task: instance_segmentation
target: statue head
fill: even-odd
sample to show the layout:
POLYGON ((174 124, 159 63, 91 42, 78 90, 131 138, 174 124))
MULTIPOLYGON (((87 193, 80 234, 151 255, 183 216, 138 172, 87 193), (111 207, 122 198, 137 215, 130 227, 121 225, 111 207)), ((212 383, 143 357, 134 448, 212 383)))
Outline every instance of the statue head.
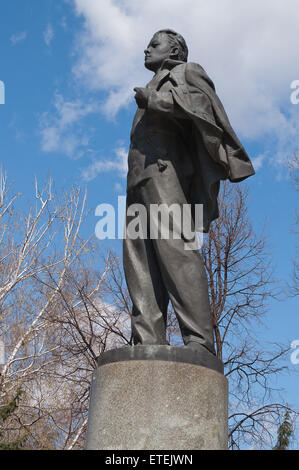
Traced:
POLYGON ((183 61, 187 62, 188 54, 188 48, 186 43, 184 39, 181 35, 170 29, 163 29, 155 33, 148 46, 145 51, 145 67, 155 72, 160 68, 165 59, 171 59, 183 61))

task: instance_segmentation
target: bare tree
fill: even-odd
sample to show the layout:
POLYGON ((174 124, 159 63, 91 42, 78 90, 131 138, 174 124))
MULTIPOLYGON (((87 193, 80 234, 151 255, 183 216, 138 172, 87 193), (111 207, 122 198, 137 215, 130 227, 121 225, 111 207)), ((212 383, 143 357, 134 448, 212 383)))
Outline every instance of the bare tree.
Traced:
POLYGON ((286 369, 283 360, 290 347, 276 344, 267 347, 258 341, 257 329, 261 331, 266 327, 262 321, 267 308, 267 299, 275 297, 278 291, 273 276, 271 265, 271 258, 267 252, 265 234, 256 235, 250 222, 247 210, 248 191, 246 187, 223 184, 219 199, 219 218, 213 223, 202 248, 202 253, 208 276, 210 293, 211 309, 214 325, 216 350, 219 358, 223 360, 225 367, 225 373, 229 381, 230 397, 230 448, 237 448, 244 446, 271 446, 269 439, 272 435, 276 435, 276 430, 281 414, 285 412, 286 405, 282 403, 272 403, 273 388, 271 384, 271 378, 286 369))
POLYGON ((103 282, 115 261, 109 253, 101 264, 96 245, 89 239, 82 238, 81 231, 86 213, 86 194, 75 188, 59 197, 53 192, 51 180, 41 191, 35 183, 34 202, 27 211, 18 208, 16 202, 21 199, 21 195, 12 193, 12 188, 7 185, 7 177, 2 173, 0 183, 0 338, 5 347, 5 358, 0 377, 0 406, 4 407, 11 401, 17 389, 22 390, 19 406, 13 417, 5 422, 5 439, 12 441, 25 434, 27 445, 33 448, 77 448, 81 446, 87 417, 89 390, 92 373, 96 366, 97 356, 108 347, 119 342, 128 343, 123 312, 118 309, 112 295, 110 304, 103 282))

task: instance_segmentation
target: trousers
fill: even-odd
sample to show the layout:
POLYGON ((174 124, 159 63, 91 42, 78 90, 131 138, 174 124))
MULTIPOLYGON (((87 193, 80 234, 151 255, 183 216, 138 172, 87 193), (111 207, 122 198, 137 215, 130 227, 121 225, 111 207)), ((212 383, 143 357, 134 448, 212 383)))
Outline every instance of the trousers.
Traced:
MULTIPOLYGON (((170 300, 179 324, 184 344, 198 343, 214 354, 213 326, 210 309, 207 277, 203 261, 198 249, 186 249, 186 240, 181 228, 172 220, 169 227, 169 239, 158 238, 150 239, 149 227, 152 222, 150 209, 153 204, 179 205, 188 204, 187 197, 190 182, 188 178, 179 179, 174 169, 169 165, 157 171, 155 176, 144 181, 128 191, 127 196, 127 209, 132 204, 141 204, 147 210, 147 233, 145 237, 133 239, 126 234, 123 243, 123 262, 126 281, 133 305, 132 312, 132 335, 134 344, 153 345, 166 343, 167 310, 170 300)), ((126 227, 127 229, 134 216, 126 215, 126 227)))

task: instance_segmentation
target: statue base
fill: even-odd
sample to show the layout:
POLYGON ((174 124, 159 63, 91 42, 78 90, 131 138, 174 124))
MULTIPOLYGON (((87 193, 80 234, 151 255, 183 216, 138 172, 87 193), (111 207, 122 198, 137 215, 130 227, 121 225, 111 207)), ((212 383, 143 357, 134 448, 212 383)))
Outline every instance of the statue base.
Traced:
POLYGON ((204 348, 193 350, 189 347, 155 346, 128 346, 108 351, 102 354, 99 359, 99 366, 93 375, 89 413, 86 449, 97 450, 227 450, 228 432, 227 427, 228 419, 227 414, 228 392, 227 381, 223 374, 223 363, 204 348))

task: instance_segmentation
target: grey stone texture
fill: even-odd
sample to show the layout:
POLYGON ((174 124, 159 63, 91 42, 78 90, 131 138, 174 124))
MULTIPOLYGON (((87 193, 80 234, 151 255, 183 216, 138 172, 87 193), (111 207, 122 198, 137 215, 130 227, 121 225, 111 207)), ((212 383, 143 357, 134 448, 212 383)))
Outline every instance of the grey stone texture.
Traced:
POLYGON ((107 363, 100 366, 93 374, 86 449, 103 450, 221 450, 227 449, 227 413, 228 391, 227 381, 222 373, 201 365, 167 360, 138 359, 107 363))

